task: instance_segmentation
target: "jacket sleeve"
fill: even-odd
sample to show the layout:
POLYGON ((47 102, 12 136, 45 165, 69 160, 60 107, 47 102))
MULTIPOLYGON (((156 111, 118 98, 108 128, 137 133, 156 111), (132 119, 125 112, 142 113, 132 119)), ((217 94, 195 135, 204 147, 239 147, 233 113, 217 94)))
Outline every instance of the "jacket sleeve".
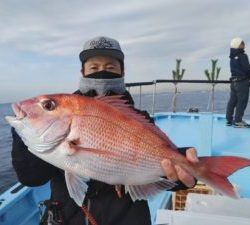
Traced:
POLYGON ((58 170, 57 168, 51 165, 40 159, 33 154, 29 151, 28 151, 27 147, 16 132, 14 128, 12 128, 11 131, 13 140, 12 145, 12 150, 11 154, 12 158, 12 164, 16 172, 18 179, 23 185, 28 186, 39 186, 44 184, 50 180, 51 178, 58 170))
POLYGON ((245 54, 241 54, 239 60, 240 58, 240 64, 243 71, 246 75, 250 77, 250 66, 248 56, 245 54))

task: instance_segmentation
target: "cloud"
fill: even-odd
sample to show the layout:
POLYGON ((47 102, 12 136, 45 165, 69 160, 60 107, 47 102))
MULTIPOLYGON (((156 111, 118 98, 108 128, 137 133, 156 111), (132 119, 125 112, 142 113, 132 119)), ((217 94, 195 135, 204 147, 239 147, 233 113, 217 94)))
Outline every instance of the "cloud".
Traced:
MULTIPOLYGON (((0 45, 1 49, 0 56, 0 79, 6 83, 4 91, 13 90, 30 89, 32 94, 32 86, 26 86, 20 87, 19 83, 31 83, 36 89, 50 91, 57 87, 67 91, 76 89, 76 85, 78 81, 80 64, 78 55, 82 48, 84 41, 95 36, 102 35, 110 36, 119 40, 126 56, 126 81, 130 82, 137 81, 146 81, 163 78, 172 78, 171 72, 175 65, 175 58, 181 58, 183 67, 187 69, 185 76, 189 79, 204 77, 204 70, 210 66, 210 59, 219 58, 218 64, 222 67, 221 78, 226 80, 230 76, 228 65, 229 44, 232 37, 239 36, 245 40, 247 47, 250 42, 250 32, 248 24, 250 20, 250 3, 246 0, 240 0, 236 2, 232 0, 211 0, 207 1, 191 0, 187 1, 183 0, 170 1, 162 0, 155 1, 151 0, 128 0, 123 2, 114 0, 109 1, 85 0, 75 0, 70 2, 66 0, 40 0, 36 1, 30 0, 25 0, 21 2, 17 0, 1 0, 0 5, 0 45), (58 85, 58 80, 68 82, 63 85, 58 85)), ((4 92, 0 90, 0 95, 4 92)))

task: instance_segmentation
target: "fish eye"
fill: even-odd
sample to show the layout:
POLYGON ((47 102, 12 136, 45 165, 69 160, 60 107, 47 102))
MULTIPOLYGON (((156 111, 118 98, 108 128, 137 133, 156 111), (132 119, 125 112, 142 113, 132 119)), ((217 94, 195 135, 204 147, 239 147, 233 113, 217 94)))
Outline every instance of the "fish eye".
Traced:
POLYGON ((56 103, 52 100, 44 100, 41 104, 44 109, 48 111, 51 111, 55 109, 56 107, 56 103))

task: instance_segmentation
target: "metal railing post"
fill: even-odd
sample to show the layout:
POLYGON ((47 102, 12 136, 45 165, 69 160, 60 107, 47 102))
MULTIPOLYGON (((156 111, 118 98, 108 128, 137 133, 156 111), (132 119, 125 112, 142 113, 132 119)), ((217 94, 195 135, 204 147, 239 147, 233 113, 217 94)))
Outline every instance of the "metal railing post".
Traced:
POLYGON ((153 96, 152 108, 151 112, 153 116, 154 115, 155 105, 155 99, 156 89, 156 85, 157 83, 155 79, 153 82, 154 83, 153 96))
POLYGON ((139 100, 139 108, 141 111, 141 98, 142 90, 142 86, 140 84, 139 88, 140 87, 139 97, 140 95, 139 100))

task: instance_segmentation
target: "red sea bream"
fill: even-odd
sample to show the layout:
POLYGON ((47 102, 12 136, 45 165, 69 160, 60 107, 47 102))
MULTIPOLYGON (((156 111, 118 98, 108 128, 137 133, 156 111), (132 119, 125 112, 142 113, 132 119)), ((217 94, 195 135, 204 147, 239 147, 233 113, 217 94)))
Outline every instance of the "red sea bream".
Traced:
POLYGON ((125 185, 125 190, 129 192, 133 200, 140 199, 145 199, 161 191, 173 188, 176 184, 166 179, 160 164, 163 158, 169 158, 172 163, 180 166, 195 177, 215 188, 221 193, 234 197, 237 195, 227 177, 239 169, 250 165, 250 160, 245 158, 229 156, 211 157, 199 157, 199 162, 194 164, 188 162, 186 158, 178 152, 174 143, 156 126, 152 124, 129 105, 120 96, 100 97, 93 98, 68 94, 57 94, 53 95, 45 95, 22 101, 11 105, 16 117, 6 117, 7 121, 14 127, 31 152, 47 162, 65 171, 65 178, 70 195, 78 205, 82 204, 87 188, 87 182, 89 178, 116 185, 125 185))

